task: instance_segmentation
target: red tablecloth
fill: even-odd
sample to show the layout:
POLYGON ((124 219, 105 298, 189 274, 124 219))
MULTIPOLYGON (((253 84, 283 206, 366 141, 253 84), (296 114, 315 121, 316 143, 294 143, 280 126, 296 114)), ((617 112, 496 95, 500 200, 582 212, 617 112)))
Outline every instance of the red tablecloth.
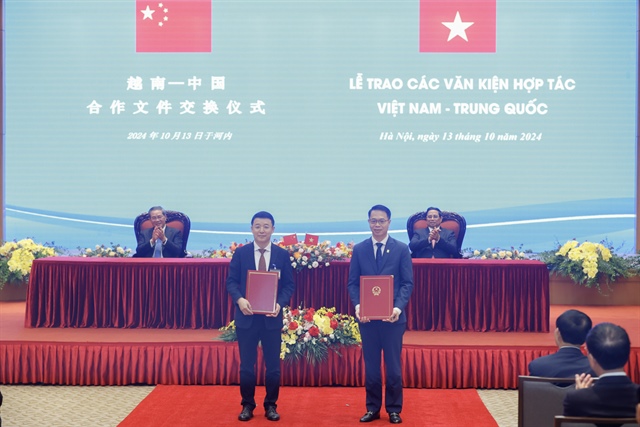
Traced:
MULTIPOLYGON (((232 319, 233 307, 225 286, 229 263, 227 259, 163 259, 54 257, 34 260, 28 290, 25 326, 30 327, 106 327, 129 328, 220 328, 232 319)), ((414 260, 414 291, 407 309, 408 330, 525 331, 547 332, 549 328, 549 277, 545 264, 533 261, 450 260, 414 260)), ((291 306, 322 307, 335 307, 338 312, 354 314, 346 290, 349 262, 335 262, 328 267, 302 271, 294 275, 296 290, 291 301, 291 306)))

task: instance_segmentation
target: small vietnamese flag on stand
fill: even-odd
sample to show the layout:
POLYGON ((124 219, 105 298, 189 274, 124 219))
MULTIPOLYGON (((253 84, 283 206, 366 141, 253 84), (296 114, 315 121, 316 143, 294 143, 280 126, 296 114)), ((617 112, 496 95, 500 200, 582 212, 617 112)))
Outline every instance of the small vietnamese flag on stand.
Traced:
POLYGON ((461 52, 496 53, 496 0, 465 0, 455 1, 433 0, 420 0, 419 52, 461 52))
POLYGON ((211 40, 212 36, 211 23, 211 0, 136 0, 135 18, 136 22, 136 52, 211 52, 211 40))
POLYGON ((283 244, 286 246, 294 245, 298 243, 297 234, 293 233, 295 234, 287 235, 283 236, 283 244))
POLYGON ((319 238, 317 235, 307 234, 306 233, 304 243, 307 245, 317 245, 319 242, 319 238))

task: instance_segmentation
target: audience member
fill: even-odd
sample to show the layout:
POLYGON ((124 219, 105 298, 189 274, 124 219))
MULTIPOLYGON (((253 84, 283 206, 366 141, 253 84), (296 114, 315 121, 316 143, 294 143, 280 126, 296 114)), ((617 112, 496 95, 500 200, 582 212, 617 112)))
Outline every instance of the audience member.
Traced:
POLYGON ((154 206, 149 209, 149 216, 152 223, 153 227, 141 231, 138 237, 136 252, 134 257, 151 257, 174 258, 184 257, 186 254, 182 248, 183 244, 183 235, 181 230, 166 226, 167 219, 165 210, 160 206, 154 206))
POLYGON ((581 348, 585 341, 587 334, 592 326, 592 322, 588 315, 578 310, 567 310, 556 319, 556 328, 554 332, 554 336, 556 344, 559 348, 557 352, 546 356, 540 357, 530 362, 529 367, 529 375, 542 377, 563 378, 573 378, 576 374, 587 373, 593 376, 596 376, 590 366, 588 357, 582 353, 581 348))
POLYGON ((406 329, 407 318, 404 310, 409 301, 413 287, 413 273, 410 253, 406 245, 388 235, 391 218, 391 211, 383 205, 375 205, 368 212, 368 222, 372 233, 371 237, 355 245, 350 265, 347 287, 350 298, 355 307, 355 313, 359 323, 362 342, 362 350, 365 367, 366 412, 359 422, 369 422, 379 419, 383 396, 383 383, 381 369, 381 357, 384 353, 385 377, 385 407, 390 423, 397 424, 403 422, 400 415, 403 405, 403 397, 401 359, 403 336, 406 329), (360 277, 374 275, 392 275, 394 284, 392 314, 387 320, 371 320, 360 316, 360 277))
POLYGON ((442 220, 442 214, 441 210, 435 207, 429 207, 426 212, 427 228, 414 230, 414 234, 411 239, 409 245, 413 258, 448 258, 455 257, 458 252, 455 234, 453 231, 440 227, 442 220))
POLYGON ((576 390, 572 390, 567 393, 564 400, 564 415, 569 416, 612 417, 635 417, 639 386, 631 382, 624 370, 630 354, 630 342, 628 334, 622 327, 609 323, 602 323, 595 326, 588 334, 586 340, 589 361, 593 370, 598 377, 595 382, 591 375, 583 373, 575 376, 576 380, 576 390))
POLYGON ((266 420, 277 421, 281 418, 276 409, 281 378, 280 361, 283 320, 281 308, 288 305, 294 291, 293 269, 288 251, 272 243, 271 237, 275 229, 274 217, 268 212, 263 211, 255 213, 251 221, 251 230, 255 241, 238 248, 231 259, 226 285, 227 290, 235 305, 235 313, 234 317, 240 358, 240 389, 242 410, 238 417, 239 421, 250 421, 257 403, 255 399, 257 348, 261 342, 264 363, 266 367, 265 380, 266 393, 263 404, 266 420), (246 299, 246 283, 248 270, 264 270, 275 271, 279 273, 278 287, 276 301, 276 312, 272 314, 254 314, 250 301, 246 299))

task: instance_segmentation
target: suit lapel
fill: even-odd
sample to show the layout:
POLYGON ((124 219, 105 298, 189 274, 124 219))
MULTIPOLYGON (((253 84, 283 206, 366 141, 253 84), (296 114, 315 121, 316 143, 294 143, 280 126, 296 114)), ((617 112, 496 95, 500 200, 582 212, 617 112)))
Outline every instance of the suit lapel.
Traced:
POLYGON ((251 250, 249 251, 248 252, 248 256, 252 257, 250 259, 250 265, 253 265, 253 270, 257 270, 258 269, 256 264, 255 257, 255 249, 254 244, 252 241, 251 243, 247 245, 249 246, 251 250))
POLYGON ((375 256, 374 252, 373 239, 369 238, 366 242, 368 246, 367 250, 365 252, 365 257, 366 261, 370 264, 370 269, 375 272, 377 270, 376 265, 375 256))
POLYGON ((385 267, 390 254, 395 244, 394 240, 390 237, 389 237, 385 246, 383 255, 382 259, 382 263, 380 271, 383 271, 385 267))

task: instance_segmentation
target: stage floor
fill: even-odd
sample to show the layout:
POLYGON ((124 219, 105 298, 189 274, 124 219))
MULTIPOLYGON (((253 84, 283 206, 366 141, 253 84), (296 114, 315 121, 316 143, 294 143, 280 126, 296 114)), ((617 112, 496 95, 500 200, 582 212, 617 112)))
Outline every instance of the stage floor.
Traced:
MULTIPOLYGON (((168 329, 65 328, 28 328, 24 326, 25 302, 0 302, 0 355, 6 362, 0 370, 0 384, 36 383, 82 385, 165 384, 209 384, 226 385, 236 383, 238 357, 236 344, 217 341, 220 334, 218 330, 168 329)), ((588 314, 594 323, 611 322, 625 327, 631 339, 632 351, 628 371, 633 381, 640 382, 640 306, 551 306, 551 333, 486 332, 453 332, 409 331, 404 336, 403 365, 405 386, 419 388, 516 388, 518 375, 526 375, 528 363, 535 358, 555 351, 553 332, 554 319, 566 309, 575 308, 588 314)), ((342 357, 330 353, 330 359, 324 366, 283 366, 283 385, 330 385, 361 386, 363 382, 363 367, 360 348, 347 348, 342 357)))
MULTIPOLYGON (((145 329, 135 328, 131 329, 109 328, 25 328, 24 323, 26 302, 0 302, 0 341, 24 341, 45 342, 58 341, 62 342, 147 343, 209 342, 220 335, 220 331, 208 329, 145 329)), ((567 309, 578 309, 589 315, 594 323, 611 322, 624 327, 630 336, 633 347, 640 348, 640 306, 585 306, 581 307, 552 305, 550 311, 550 333, 526 332, 452 332, 410 331, 405 333, 404 343, 412 345, 441 346, 464 346, 555 347, 553 332, 555 318, 567 309)))

